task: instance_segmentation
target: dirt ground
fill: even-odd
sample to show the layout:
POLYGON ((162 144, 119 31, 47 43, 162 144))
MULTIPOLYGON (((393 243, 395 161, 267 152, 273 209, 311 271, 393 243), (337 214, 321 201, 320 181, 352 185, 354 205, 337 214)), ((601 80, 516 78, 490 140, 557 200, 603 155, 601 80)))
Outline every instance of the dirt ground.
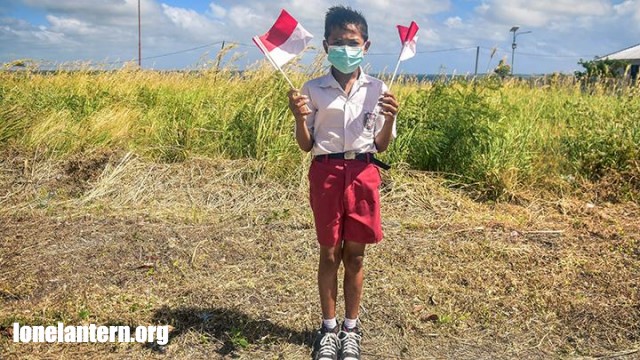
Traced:
MULTIPOLYGON (((176 165, 148 162, 130 153, 99 152, 58 160, 12 150, 0 154, 0 358, 76 358, 309 359, 314 330, 320 322, 316 285, 317 245, 307 198, 304 166, 300 166, 299 181, 277 182, 264 174, 264 164, 246 160, 193 159, 176 165), (52 325, 60 321, 68 325, 171 325, 170 342, 165 347, 154 344, 22 344, 11 342, 11 324, 52 325)), ((480 202, 435 175, 409 171, 401 167, 385 173, 382 190, 384 241, 368 248, 365 263, 365 287, 361 313, 365 359, 455 359, 640 358, 640 206, 636 203, 607 203, 589 195, 558 198, 526 195, 517 204, 480 202)), ((344 312, 340 296, 338 314, 344 312)))

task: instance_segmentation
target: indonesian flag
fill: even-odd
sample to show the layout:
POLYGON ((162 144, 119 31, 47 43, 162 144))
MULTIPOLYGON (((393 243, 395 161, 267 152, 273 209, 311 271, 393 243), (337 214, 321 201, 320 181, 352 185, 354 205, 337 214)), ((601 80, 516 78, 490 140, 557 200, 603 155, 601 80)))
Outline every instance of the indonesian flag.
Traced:
POLYGON ((413 21, 412 21, 409 27, 407 27, 400 25, 397 26, 402 44, 402 49, 399 60, 401 61, 406 60, 415 56, 416 54, 416 49, 417 41, 418 37, 416 35, 419 29, 418 25, 413 21))
POLYGON ((313 37, 310 33, 287 12, 283 9, 275 23, 268 32, 261 36, 252 37, 254 42, 271 62, 275 66, 279 68, 304 50, 309 42, 313 37))

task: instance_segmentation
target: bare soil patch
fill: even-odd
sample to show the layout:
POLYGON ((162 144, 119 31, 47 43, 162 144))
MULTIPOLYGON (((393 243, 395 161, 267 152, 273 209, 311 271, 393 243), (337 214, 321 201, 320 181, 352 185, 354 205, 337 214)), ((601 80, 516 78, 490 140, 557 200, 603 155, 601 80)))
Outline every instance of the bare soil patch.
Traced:
MULTIPOLYGON (((300 167, 300 181, 279 182, 264 176, 260 162, 196 159, 177 164, 151 163, 125 153, 94 153, 62 162, 15 151, 0 157, 0 357, 5 358, 257 358, 308 359, 313 332, 320 320, 315 281, 317 249, 304 178, 304 166, 300 167), (15 344, 10 340, 11 324, 48 325, 60 321, 70 324, 138 325, 171 324, 171 341, 167 346, 128 344, 15 344)), ((517 204, 476 202, 433 175, 397 169, 384 174, 383 209, 385 240, 367 252, 365 290, 361 317, 365 333, 364 352, 368 359, 495 358, 635 358, 640 347, 640 206, 635 203, 609 203, 583 197, 544 199, 530 196, 517 204)))

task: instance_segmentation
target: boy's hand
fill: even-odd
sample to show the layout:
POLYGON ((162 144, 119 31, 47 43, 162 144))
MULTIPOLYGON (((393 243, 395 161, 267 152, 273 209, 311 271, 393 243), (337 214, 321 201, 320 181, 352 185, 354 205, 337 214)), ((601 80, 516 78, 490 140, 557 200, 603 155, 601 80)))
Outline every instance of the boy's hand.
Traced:
POLYGON ((312 113, 308 106, 306 105, 309 101, 308 97, 300 94, 298 89, 293 89, 288 92, 289 103, 289 107, 294 116, 296 120, 300 122, 306 120, 306 116, 312 113))
POLYGON ((387 91, 379 99, 379 103, 378 103, 381 108, 381 114, 385 115, 386 120, 393 121, 398 112, 399 108, 399 104, 393 94, 387 91))

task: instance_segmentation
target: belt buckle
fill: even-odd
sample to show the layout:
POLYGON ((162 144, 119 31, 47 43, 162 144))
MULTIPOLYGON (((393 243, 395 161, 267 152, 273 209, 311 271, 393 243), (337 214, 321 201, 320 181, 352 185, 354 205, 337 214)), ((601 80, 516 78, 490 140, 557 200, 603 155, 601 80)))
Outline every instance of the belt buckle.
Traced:
POLYGON ((356 157, 357 153, 354 151, 348 151, 344 153, 344 159, 348 160, 352 160, 356 159, 356 157))

